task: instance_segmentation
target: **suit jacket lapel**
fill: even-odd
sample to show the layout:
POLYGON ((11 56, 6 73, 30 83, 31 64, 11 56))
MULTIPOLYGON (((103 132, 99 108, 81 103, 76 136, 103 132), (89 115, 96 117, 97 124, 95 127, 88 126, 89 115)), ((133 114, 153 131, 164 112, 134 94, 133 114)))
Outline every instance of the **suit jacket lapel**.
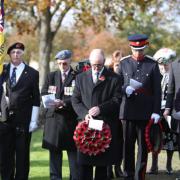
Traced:
POLYGON ((95 85, 93 82, 92 74, 92 70, 91 69, 87 71, 86 72, 87 77, 86 80, 87 78, 87 83, 89 87, 89 89, 93 89, 95 85))
POLYGON ((60 98, 60 95, 63 87, 62 84, 61 72, 59 71, 57 71, 55 75, 55 85, 57 88, 56 98, 60 98))
POLYGON ((25 79, 28 74, 29 76, 28 71, 28 67, 25 63, 25 67, 20 76, 17 82, 16 81, 16 85, 13 87, 15 87, 19 84, 25 79))
POLYGON ((65 81, 63 85, 64 87, 68 86, 70 82, 71 82, 74 77, 74 72, 71 68, 66 79, 65 80, 65 81))

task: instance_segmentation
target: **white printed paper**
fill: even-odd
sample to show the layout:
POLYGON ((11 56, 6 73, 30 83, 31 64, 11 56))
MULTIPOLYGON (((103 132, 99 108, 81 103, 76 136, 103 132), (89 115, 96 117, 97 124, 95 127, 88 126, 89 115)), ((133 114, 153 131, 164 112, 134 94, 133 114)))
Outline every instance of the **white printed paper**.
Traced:
POLYGON ((103 126, 103 120, 91 119, 89 121, 89 126, 88 127, 92 129, 99 130, 101 131, 103 126))
POLYGON ((130 79, 130 86, 134 88, 135 89, 140 89, 138 88, 142 87, 142 83, 133 79, 130 79))
POLYGON ((55 94, 48 94, 50 95, 46 95, 42 96, 42 100, 44 108, 51 108, 52 106, 52 104, 55 100, 55 94))

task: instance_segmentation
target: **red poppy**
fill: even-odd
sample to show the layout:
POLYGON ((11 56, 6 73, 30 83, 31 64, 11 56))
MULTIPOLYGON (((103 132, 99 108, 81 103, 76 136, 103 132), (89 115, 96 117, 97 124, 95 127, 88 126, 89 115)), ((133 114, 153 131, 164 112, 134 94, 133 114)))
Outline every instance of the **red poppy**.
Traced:
POLYGON ((105 76, 100 76, 99 79, 100 81, 104 81, 105 80, 105 76))

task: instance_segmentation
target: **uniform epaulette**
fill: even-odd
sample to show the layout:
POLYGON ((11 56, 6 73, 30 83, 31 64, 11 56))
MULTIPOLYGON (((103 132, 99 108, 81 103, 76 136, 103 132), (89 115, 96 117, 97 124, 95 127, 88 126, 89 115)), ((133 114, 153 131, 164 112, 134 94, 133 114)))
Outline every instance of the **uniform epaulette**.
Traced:
POLYGON ((147 57, 152 60, 155 61, 156 61, 152 56, 146 55, 144 56, 147 57))
POLYGON ((125 59, 131 57, 131 55, 127 55, 129 56, 126 56, 122 58, 121 58, 120 62, 121 61, 125 59))

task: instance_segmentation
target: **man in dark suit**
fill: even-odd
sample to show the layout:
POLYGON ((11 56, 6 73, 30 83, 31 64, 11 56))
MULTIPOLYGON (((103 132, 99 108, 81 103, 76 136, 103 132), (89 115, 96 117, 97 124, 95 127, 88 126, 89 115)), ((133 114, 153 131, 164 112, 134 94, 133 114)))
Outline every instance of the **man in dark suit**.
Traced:
POLYGON ((42 93, 42 98, 49 94, 55 95, 55 99, 48 102, 45 100, 42 102, 47 105, 45 111, 45 123, 43 141, 43 148, 49 149, 50 155, 50 180, 62 180, 62 160, 63 156, 62 151, 66 149, 67 153, 70 167, 71 180, 78 180, 78 176, 77 155, 76 148, 75 144, 73 140, 73 135, 75 128, 77 124, 77 116, 74 111, 71 104, 71 98, 75 84, 75 80, 76 72, 72 69, 70 65, 72 56, 71 50, 63 50, 58 52, 55 58, 58 64, 59 70, 49 73, 47 76, 45 83, 42 88, 41 95, 42 93))
POLYGON ((9 180, 28 180, 29 168, 29 154, 30 148, 31 132, 37 128, 37 124, 40 101, 39 86, 39 73, 34 69, 30 67, 23 62, 23 56, 25 47, 22 43, 16 42, 8 48, 7 54, 10 56, 11 62, 4 69, 6 88, 6 97, 8 104, 9 112, 9 116, 7 122, 10 129, 8 132, 9 136, 7 140, 9 148, 4 150, 5 154, 8 158, 6 160, 6 164, 2 171, 2 179, 9 180))
POLYGON ((109 148, 104 152, 98 155, 94 156, 90 156, 79 151, 78 152, 78 162, 79 166, 80 180, 93 180, 93 166, 96 166, 95 175, 95 180, 107 180, 107 165, 117 164, 121 161, 122 143, 122 125, 120 126, 118 121, 119 107, 121 99, 121 83, 119 77, 113 72, 109 70, 104 67, 104 63, 105 59, 103 51, 100 49, 94 49, 90 54, 89 58, 90 62, 92 68, 89 70, 78 75, 76 81, 74 92, 72 97, 72 101, 73 107, 78 115, 80 120, 88 120, 90 115, 96 119, 101 119, 110 126, 111 131, 112 135, 112 139, 109 148))
POLYGON ((123 88, 123 98, 120 110, 120 119, 125 120, 125 132, 124 147, 125 145, 124 154, 124 162, 125 180, 144 180, 145 176, 147 161, 147 149, 145 141, 145 128, 149 120, 153 119, 156 124, 160 119, 161 92, 161 84, 160 73, 158 65, 151 57, 144 55, 144 49, 148 44, 148 36, 141 34, 135 34, 130 36, 129 35, 130 46, 132 51, 132 55, 125 57, 121 60, 120 65, 119 73, 122 79, 123 83, 122 90, 123 88), (137 161, 135 167, 135 143, 137 139, 138 145, 138 152, 137 161))

